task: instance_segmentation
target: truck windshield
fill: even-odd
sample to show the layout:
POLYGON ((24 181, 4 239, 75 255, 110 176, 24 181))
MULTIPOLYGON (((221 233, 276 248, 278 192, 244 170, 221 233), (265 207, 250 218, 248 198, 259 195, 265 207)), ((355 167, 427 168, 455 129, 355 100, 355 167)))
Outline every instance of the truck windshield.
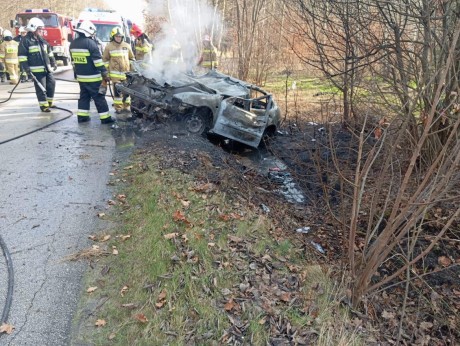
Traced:
POLYGON ((95 23, 96 29, 97 29, 96 33, 96 37, 100 39, 103 42, 109 42, 110 40, 110 34, 113 28, 117 26, 118 25, 110 24, 99 24, 95 23))
POLYGON ((58 17, 56 14, 40 13, 28 13, 24 14, 18 14, 16 17, 16 22, 17 20, 19 26, 26 26, 27 24, 30 19, 35 17, 41 19, 44 23, 46 28, 47 27, 52 27, 56 28, 59 26, 58 17))

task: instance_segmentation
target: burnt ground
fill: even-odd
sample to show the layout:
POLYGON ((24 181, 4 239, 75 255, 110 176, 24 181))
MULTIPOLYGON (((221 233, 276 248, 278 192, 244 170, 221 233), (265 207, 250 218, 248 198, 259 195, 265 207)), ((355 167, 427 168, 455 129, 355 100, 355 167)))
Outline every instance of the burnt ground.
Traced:
MULTIPOLYGON (((131 145, 135 139, 137 149, 147 155, 151 153, 159 157, 162 168, 175 168, 200 180, 214 183, 230 197, 261 213, 268 213, 284 237, 289 237, 294 244, 312 254, 311 261, 332 265, 340 269, 342 260, 346 255, 346 233, 332 215, 347 207, 343 205, 340 192, 341 187, 334 165, 343 165, 343 172, 352 172, 356 158, 356 137, 339 125, 328 127, 319 124, 307 123, 291 125, 281 129, 275 138, 258 150, 216 138, 206 138, 188 134, 179 123, 155 123, 138 120, 133 123, 125 123, 114 133, 118 146, 131 145), (295 231, 303 227, 309 227, 307 234, 295 231), (333 157, 339 160, 334 163, 333 157)), ((376 331, 376 341, 380 344, 394 344, 401 323, 404 331, 401 344, 439 345, 453 345, 459 342, 460 276, 460 233, 457 225, 415 270, 421 275, 412 280, 406 303, 405 317, 401 322, 400 315, 406 285, 402 281, 394 282, 386 289, 372 295, 355 317, 356 326, 376 331), (444 269, 439 262, 441 257, 447 257, 458 264, 444 269)), ((379 268, 378 276, 389 275, 399 264, 391 259, 379 268)), ((433 223, 433 235, 439 229, 433 223)), ((429 241, 426 236, 420 243, 429 241)), ((338 278, 343 274, 338 270, 338 278)))

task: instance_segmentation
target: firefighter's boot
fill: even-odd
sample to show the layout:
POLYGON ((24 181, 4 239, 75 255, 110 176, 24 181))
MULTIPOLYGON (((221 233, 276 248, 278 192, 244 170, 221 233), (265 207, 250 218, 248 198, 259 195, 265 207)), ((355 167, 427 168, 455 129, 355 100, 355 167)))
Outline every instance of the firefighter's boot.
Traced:
POLYGON ((0 80, 2 83, 5 82, 6 78, 5 77, 5 73, 3 72, 1 72, 0 80))
POLYGON ((40 106, 41 111, 44 112, 51 112, 51 111, 48 106, 40 106))
POLYGON ((110 117, 102 119, 101 120, 101 124, 110 124, 115 123, 115 119, 113 119, 110 115, 110 117))

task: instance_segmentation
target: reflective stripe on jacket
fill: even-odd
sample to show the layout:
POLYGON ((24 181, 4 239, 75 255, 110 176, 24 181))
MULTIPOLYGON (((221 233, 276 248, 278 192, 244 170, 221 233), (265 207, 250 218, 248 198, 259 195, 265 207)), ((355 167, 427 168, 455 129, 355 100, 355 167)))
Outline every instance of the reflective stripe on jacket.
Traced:
POLYGON ((40 37, 35 37, 32 32, 28 32, 26 36, 24 36, 20 43, 18 52, 19 56, 19 62, 23 71, 29 69, 35 73, 44 73, 51 72, 50 64, 54 64, 55 62, 54 57, 51 46, 47 42, 46 40, 40 37))
POLYGON ((18 54, 18 46, 19 46, 18 42, 12 40, 10 41, 4 41, 4 42, 0 44, 0 61, 3 61, 2 60, 6 63, 13 64, 17 64, 19 63, 18 54))
POLYGON ((77 81, 82 82, 93 82, 102 81, 101 73, 107 72, 107 70, 103 62, 97 42, 90 38, 81 35, 70 44, 70 51, 77 81))
POLYGON ((123 41, 121 43, 117 43, 114 41, 112 41, 105 47, 102 59, 106 67, 108 67, 109 75, 113 82, 121 81, 126 79, 125 73, 131 70, 130 64, 130 60, 134 60, 134 55, 132 51, 131 46, 127 43, 123 41))

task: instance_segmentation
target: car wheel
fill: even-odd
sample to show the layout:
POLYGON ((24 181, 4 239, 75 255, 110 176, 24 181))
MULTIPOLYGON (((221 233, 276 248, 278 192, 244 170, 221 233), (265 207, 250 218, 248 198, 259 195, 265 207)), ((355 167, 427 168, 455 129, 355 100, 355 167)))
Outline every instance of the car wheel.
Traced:
POLYGON ((193 134, 199 134, 197 135, 205 134, 209 130, 210 124, 210 119, 208 115, 205 111, 195 111, 186 114, 184 118, 187 131, 193 134))

